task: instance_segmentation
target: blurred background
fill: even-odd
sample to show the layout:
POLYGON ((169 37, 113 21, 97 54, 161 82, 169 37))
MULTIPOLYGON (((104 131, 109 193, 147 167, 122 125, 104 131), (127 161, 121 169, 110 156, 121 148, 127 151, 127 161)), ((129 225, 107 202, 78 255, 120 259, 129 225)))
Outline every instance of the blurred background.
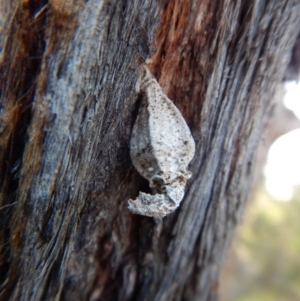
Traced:
POLYGON ((238 229, 224 266, 220 281, 220 301, 300 301, 300 81, 300 35, 299 35, 291 56, 291 60, 285 74, 284 80, 277 88, 275 95, 273 112, 262 139, 258 152, 252 192, 241 224, 238 229))

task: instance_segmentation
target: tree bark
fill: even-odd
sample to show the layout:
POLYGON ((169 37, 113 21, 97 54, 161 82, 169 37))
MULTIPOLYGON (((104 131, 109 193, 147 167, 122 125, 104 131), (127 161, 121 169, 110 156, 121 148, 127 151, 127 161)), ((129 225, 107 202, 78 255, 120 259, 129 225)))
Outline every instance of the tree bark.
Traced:
POLYGON ((67 1, 49 0, 2 1, 1 72, 0 197, 1 245, 0 265, 1 300, 215 300, 217 296, 219 271, 236 226, 241 217, 251 183, 256 149, 272 105, 271 99, 276 85, 281 79, 299 29, 300 9, 299 0, 240 0, 202 1, 198 0, 144 1, 74 0, 67 1), (137 197, 138 191, 150 192, 148 184, 132 166, 129 154, 129 142, 138 107, 137 97, 134 87, 137 79, 139 67, 148 58, 152 58, 149 66, 165 92, 180 110, 191 130, 196 143, 196 155, 190 165, 193 176, 188 182, 185 197, 179 209, 163 219, 155 219, 131 214, 126 207, 128 199, 137 197))

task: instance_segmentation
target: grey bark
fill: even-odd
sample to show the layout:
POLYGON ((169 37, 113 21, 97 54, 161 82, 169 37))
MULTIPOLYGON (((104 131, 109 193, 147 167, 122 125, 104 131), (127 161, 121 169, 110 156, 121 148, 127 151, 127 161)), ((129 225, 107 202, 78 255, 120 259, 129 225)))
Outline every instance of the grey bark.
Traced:
POLYGON ((299 28, 300 1, 285 0, 269 1, 224 0, 220 1, 174 0, 162 3, 157 0, 112 1, 106 0, 39 1, 3 1, 1 8, 2 13, 1 94, 0 172, 1 196, 0 200, 1 244, 0 262, 1 300, 213 300, 217 297, 219 271, 236 226, 241 217, 251 183, 254 156, 264 125, 268 118, 275 86, 281 79, 299 28), (189 125, 196 142, 196 155, 190 166, 193 176, 188 183, 185 197, 179 209, 162 220, 133 215, 126 208, 127 199, 136 197, 139 191, 150 192, 148 184, 132 167, 129 152, 129 142, 138 107, 138 100, 134 90, 139 66, 150 56, 152 60, 150 67, 168 96, 174 101, 189 125))

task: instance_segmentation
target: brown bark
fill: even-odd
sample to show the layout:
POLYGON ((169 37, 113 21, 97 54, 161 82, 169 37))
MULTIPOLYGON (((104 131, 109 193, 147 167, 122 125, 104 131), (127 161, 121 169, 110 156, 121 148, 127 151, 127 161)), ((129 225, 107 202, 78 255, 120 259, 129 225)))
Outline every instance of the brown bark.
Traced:
POLYGON ((4 16, 2 25, 1 84, 2 97, 0 155, 1 205, 1 300, 214 300, 217 294, 219 270, 236 225, 240 218, 248 195, 253 169, 253 159, 271 104, 271 97, 277 82, 280 81, 299 27, 300 7, 299 1, 286 0, 270 1, 223 0, 219 1, 188 0, 152 1, 42 0, 2 1, 1 12, 4 16), (136 197, 139 190, 149 192, 148 183, 133 169, 129 155, 129 143, 132 127, 137 111, 137 98, 134 91, 138 66, 152 55, 151 69, 166 93, 178 107, 190 127, 196 142, 196 155, 190 166, 193 176, 188 183, 184 200, 179 209, 162 220, 134 215, 126 209, 126 200, 136 197))

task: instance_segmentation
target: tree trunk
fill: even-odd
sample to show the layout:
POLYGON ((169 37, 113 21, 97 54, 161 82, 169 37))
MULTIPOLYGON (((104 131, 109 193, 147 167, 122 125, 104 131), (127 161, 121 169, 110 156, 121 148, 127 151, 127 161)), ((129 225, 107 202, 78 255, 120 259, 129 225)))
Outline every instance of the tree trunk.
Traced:
POLYGON ((197 0, 145 1, 73 0, 9 0, 1 3, 1 95, 0 185, 1 257, 0 265, 1 300, 144 300, 148 301, 177 300, 216 300, 220 266, 243 210, 251 183, 254 156, 264 125, 268 118, 275 86, 281 79, 299 28, 300 10, 299 0, 239 0, 203 1, 197 0), (136 197, 139 191, 150 192, 148 182, 141 177, 132 165, 129 153, 129 142, 138 107, 135 88, 139 67, 150 57, 149 67, 165 92, 181 112, 190 128, 196 143, 196 154, 189 167, 194 176, 188 181, 184 199, 179 209, 161 220, 132 214, 127 209, 127 200, 136 197))

